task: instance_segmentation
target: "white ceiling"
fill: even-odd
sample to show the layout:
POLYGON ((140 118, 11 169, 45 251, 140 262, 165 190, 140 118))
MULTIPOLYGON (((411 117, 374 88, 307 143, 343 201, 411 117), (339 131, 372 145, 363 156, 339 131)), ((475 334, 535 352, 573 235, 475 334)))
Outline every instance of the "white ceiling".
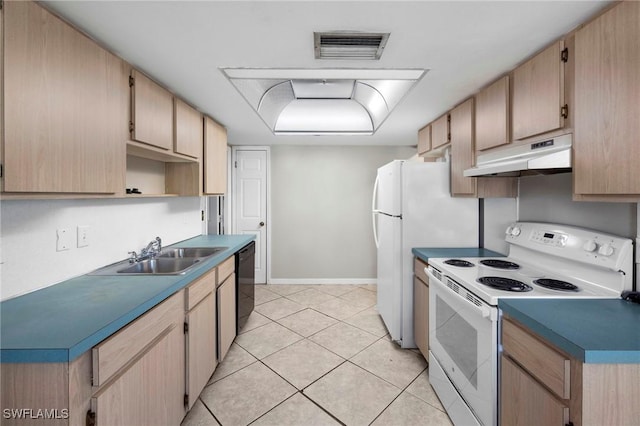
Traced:
POLYGON ((117 54, 227 127, 230 145, 312 144, 363 145, 416 145, 417 130, 552 41, 571 30, 607 5, 604 1, 321 1, 237 1, 45 1, 46 6, 60 14, 117 54), (224 67, 279 68, 421 68, 430 70, 373 136, 274 136, 219 69, 224 67), (313 31, 347 30, 392 33, 380 61, 328 61, 314 59, 313 31))

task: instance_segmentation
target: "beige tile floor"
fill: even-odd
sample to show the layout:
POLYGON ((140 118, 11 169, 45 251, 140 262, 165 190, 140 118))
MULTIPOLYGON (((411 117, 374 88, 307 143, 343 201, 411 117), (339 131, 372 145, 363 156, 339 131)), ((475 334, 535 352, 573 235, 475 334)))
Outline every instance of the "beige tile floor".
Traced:
POLYGON ((218 367, 196 403, 183 422, 183 426, 218 425, 228 426, 243 425, 304 426, 320 425, 374 425, 379 426, 452 425, 429 383, 426 361, 416 350, 403 350, 390 341, 387 331, 376 310, 376 288, 370 285, 268 285, 256 287, 256 306, 241 334, 237 337, 225 359, 218 367))

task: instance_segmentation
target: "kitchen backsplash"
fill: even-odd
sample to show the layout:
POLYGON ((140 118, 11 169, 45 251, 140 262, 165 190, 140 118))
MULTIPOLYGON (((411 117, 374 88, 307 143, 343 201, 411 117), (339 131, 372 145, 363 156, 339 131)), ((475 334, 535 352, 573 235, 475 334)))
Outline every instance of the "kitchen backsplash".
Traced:
POLYGON ((638 212, 636 203, 577 202, 572 200, 572 173, 532 176, 520 178, 519 207, 519 220, 526 221, 552 222, 589 228, 629 238, 635 238, 638 234, 638 212))
POLYGON ((156 236, 160 236, 164 246, 201 234, 203 225, 200 219, 201 202, 199 197, 172 198, 69 200, 47 200, 1 201, 0 206, 0 276, 1 280, 0 295, 1 300, 24 294, 91 271, 101 266, 127 258, 127 251, 138 251, 156 236), (57 251, 58 229, 67 229, 69 233, 69 250, 57 251), (86 247, 77 248, 77 226, 86 227, 86 247))

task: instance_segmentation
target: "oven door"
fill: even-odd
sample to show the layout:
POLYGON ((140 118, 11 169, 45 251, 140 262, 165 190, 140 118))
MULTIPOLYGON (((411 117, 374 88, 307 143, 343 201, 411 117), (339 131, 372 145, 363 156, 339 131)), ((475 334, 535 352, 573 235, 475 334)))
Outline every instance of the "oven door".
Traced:
MULTIPOLYGON (((429 345, 432 356, 439 365, 438 371, 443 371, 465 404, 471 411, 479 423, 486 426, 497 424, 497 362, 498 310, 482 301, 444 274, 440 280, 431 270, 427 270, 430 284, 429 313, 429 345)), ((461 402, 453 397, 452 407, 461 402)), ((444 399, 452 399, 451 395, 447 395, 444 399)), ((437 392, 436 384, 432 383, 437 392)), ((450 394, 456 393, 444 390, 450 394)))

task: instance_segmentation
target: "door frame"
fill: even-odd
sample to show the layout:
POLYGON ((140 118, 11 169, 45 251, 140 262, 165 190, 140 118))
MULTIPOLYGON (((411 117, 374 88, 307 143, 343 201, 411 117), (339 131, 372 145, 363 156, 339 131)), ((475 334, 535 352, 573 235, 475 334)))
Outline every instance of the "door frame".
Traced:
POLYGON ((265 261, 266 273, 266 284, 271 284, 271 234, 270 230, 271 206, 270 166, 270 146, 236 145, 231 147, 231 160, 230 165, 231 175, 229 192, 231 202, 226 205, 232 210, 230 216, 232 222, 227 222, 228 229, 234 234, 238 232, 236 225, 237 203, 237 198, 235 192, 237 178, 235 165, 237 160, 237 151, 266 151, 266 195, 265 199, 266 205, 266 215, 265 222, 267 223, 266 234, 266 257, 265 261))

